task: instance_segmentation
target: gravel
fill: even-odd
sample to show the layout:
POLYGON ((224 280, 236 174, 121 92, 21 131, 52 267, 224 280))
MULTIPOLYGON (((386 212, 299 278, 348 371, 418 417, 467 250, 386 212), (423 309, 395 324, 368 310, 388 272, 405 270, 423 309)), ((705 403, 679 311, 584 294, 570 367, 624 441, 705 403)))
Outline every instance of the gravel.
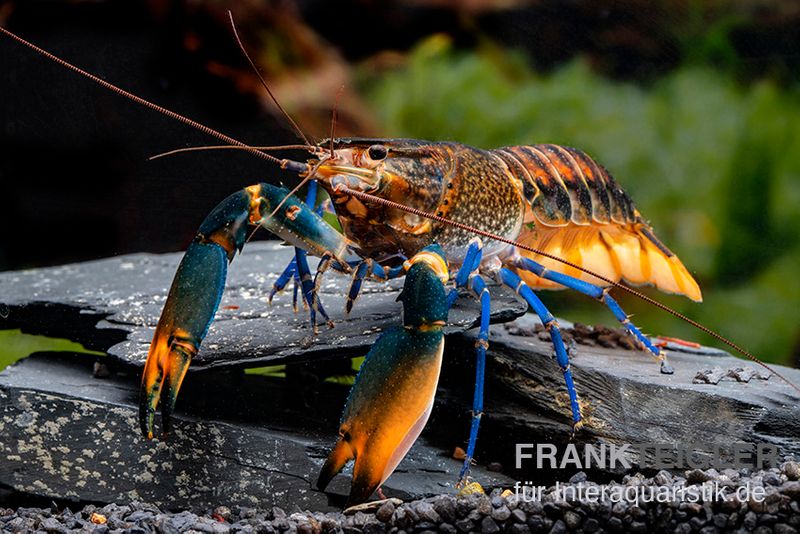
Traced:
MULTIPOLYGON (((224 533, 265 533, 286 531, 301 533, 341 532, 435 532, 446 533, 473 532, 493 533, 568 532, 700 532, 706 534, 731 531, 791 534, 800 531, 800 485, 797 462, 787 461, 778 468, 754 472, 726 470, 687 471, 681 474, 660 471, 650 478, 640 474, 626 475, 622 481, 603 485, 610 491, 630 491, 654 486, 675 489, 716 485, 732 490, 745 485, 763 490, 763 499, 740 499, 734 496, 725 500, 649 502, 625 500, 613 502, 609 499, 558 499, 553 486, 543 491, 541 501, 524 499, 511 491, 496 490, 492 495, 475 494, 462 497, 446 495, 405 503, 395 499, 347 513, 331 513, 219 506, 198 515, 188 511, 172 513, 144 503, 110 504, 102 507, 89 505, 74 513, 69 509, 0 508, 0 527, 5 532, 37 532, 46 533, 83 532, 140 534, 185 532, 224 533)), ((601 488, 582 473, 559 488, 601 488)))

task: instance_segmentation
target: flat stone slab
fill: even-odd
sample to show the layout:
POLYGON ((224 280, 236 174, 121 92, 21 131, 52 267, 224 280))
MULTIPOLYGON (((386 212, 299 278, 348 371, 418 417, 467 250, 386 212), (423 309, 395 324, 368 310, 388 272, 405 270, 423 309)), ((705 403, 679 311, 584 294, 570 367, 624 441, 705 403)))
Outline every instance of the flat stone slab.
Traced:
MULTIPOLYGON (((166 509, 203 510, 221 505, 259 507, 281 506, 287 510, 341 510, 349 490, 350 468, 335 478, 325 494, 312 487, 336 436, 336 428, 348 388, 328 383, 319 387, 313 397, 301 397, 301 389, 288 381, 238 373, 213 373, 215 377, 199 373, 187 379, 180 398, 174 433, 166 439, 145 440, 139 433, 137 418, 138 379, 130 375, 114 375, 105 379, 92 378, 92 358, 81 354, 35 354, 0 373, 0 484, 18 492, 51 498, 109 503, 136 500, 150 502, 166 509)), ((454 492, 461 463, 420 439, 383 487, 387 495, 409 499, 454 492)), ((512 484, 509 478, 477 467, 473 473, 487 486, 512 484)))
MULTIPOLYGON (((293 314, 290 295, 281 295, 271 310, 265 302, 271 284, 292 253, 271 243, 257 245, 235 261, 219 316, 194 367, 221 367, 214 372, 189 374, 178 401, 175 432, 168 442, 142 440, 136 420, 138 368, 120 365, 108 379, 91 378, 92 357, 71 354, 31 356, 0 374, 0 487, 38 495, 106 502, 139 498, 169 508, 204 508, 221 504, 270 505, 326 510, 343 505, 349 477, 337 477, 326 495, 311 486, 334 438, 348 387, 320 382, 313 374, 325 365, 292 366, 284 380, 244 374, 241 366, 364 354, 379 330, 399 320, 400 306, 394 301, 402 282, 370 284, 352 319, 345 319, 339 305, 350 279, 330 273, 322 297, 338 326, 311 339, 305 314, 293 314)), ((669 444, 691 446, 701 458, 711 458, 715 448, 736 442, 774 444, 782 455, 800 455, 800 395, 775 376, 765 379, 759 367, 718 350, 674 345, 670 357, 675 374, 663 375, 649 354, 635 349, 623 334, 583 327, 565 331, 585 424, 573 437, 564 381, 546 333, 538 331, 529 314, 511 323, 492 327, 487 363, 485 406, 476 456, 479 467, 491 464, 506 476, 476 468, 472 473, 483 485, 513 485, 513 480, 548 483, 569 478, 571 469, 535 469, 535 464, 514 468, 516 443, 669 444)), ((107 349, 118 360, 140 365, 180 255, 136 255, 72 266, 0 274, 2 326, 75 339, 94 349, 107 349)), ((387 494, 408 498, 451 492, 461 463, 451 458, 454 448, 466 446, 474 379, 475 330, 465 331, 479 315, 474 299, 464 298, 455 312, 434 409, 422 438, 386 485, 387 494)), ((511 295, 495 292, 495 320, 506 320, 524 309, 511 295)), ((774 365, 775 369, 797 385, 800 371, 774 365)), ((620 476, 619 467, 595 473, 603 477, 620 476)))
MULTIPOLYGON (((510 323, 495 326, 491 337, 486 372, 486 398, 477 457, 480 463, 495 461, 507 467, 503 472, 519 480, 566 480, 575 469, 539 470, 529 466, 514 471, 514 443, 551 443, 563 448, 568 444, 654 444, 685 447, 694 450, 698 461, 708 461, 715 456, 717 447, 727 451, 732 443, 776 445, 781 459, 788 454, 800 458, 800 394, 788 384, 750 361, 733 357, 718 350, 682 347, 682 351, 669 351, 669 359, 675 371, 672 375, 661 374, 658 363, 646 352, 626 348, 627 336, 617 334, 618 346, 598 346, 585 332, 586 328, 565 331, 570 349, 570 363, 585 425, 572 436, 570 411, 563 376, 553 356, 552 346, 546 333, 536 332, 530 314, 510 323), (698 374, 710 369, 720 369, 724 377, 715 384, 697 380, 698 374)), ((443 398, 459 386, 470 392, 473 372, 471 364, 464 369, 450 365, 444 371, 439 402, 457 402, 443 398)), ((474 343, 474 332, 452 337, 447 349, 450 355, 468 354, 474 343)), ((795 384, 800 384, 800 370, 777 365, 769 365, 795 384)), ((645 458, 628 455, 632 466, 642 468, 654 459, 649 451, 645 458)), ((603 475, 624 473, 618 465, 603 475)))
MULTIPOLYGON (((321 358, 363 356, 380 333, 388 326, 399 324, 402 307, 396 300, 404 279, 385 282, 367 281, 349 318, 344 315, 344 306, 351 277, 333 272, 326 273, 321 293, 322 301, 336 326, 328 330, 323 324, 317 337, 311 335, 308 312, 301 309, 296 315, 292 306, 291 284, 268 305, 267 298, 273 283, 292 258, 294 249, 272 242, 250 243, 231 264, 225 291, 215 319, 190 369, 230 366, 247 367, 321 358)), ((162 255, 138 254, 56 267, 0 273, 0 329, 19 328, 26 332, 66 338, 82 343, 89 348, 102 351, 125 363, 142 366, 182 252, 162 255)), ((510 321, 528 309, 509 289, 493 287, 492 322, 510 321)), ((479 305, 472 296, 458 300, 449 317, 448 334, 471 328, 479 318, 479 305)))

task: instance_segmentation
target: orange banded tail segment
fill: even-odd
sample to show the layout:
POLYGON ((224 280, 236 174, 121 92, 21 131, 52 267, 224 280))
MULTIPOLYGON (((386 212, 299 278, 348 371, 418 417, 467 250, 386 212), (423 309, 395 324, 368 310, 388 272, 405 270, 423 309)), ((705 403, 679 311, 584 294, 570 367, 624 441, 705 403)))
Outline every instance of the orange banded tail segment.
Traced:
POLYGON ((610 222, 611 203, 608 192, 606 180, 607 173, 600 169, 598 165, 582 151, 569 147, 563 147, 573 159, 580 170, 588 187, 592 205, 592 217, 595 222, 601 224, 606 224, 610 222))
POLYGON ((627 224, 636 222, 637 218, 632 200, 608 173, 588 156, 577 149, 545 144, 547 145, 515 146, 502 148, 494 151, 509 167, 512 173, 524 183, 529 180, 538 193, 531 199, 527 197, 537 221, 548 226, 564 226, 570 223, 584 225, 591 222, 627 224))
POLYGON ((530 182, 537 191, 530 203, 534 214, 539 221, 549 226, 564 226, 570 223, 572 211, 571 199, 567 190, 551 163, 541 152, 533 147, 520 146, 500 149, 495 152, 507 163, 512 173, 519 179, 523 181, 523 191, 525 182, 530 182))
POLYGON ((580 168, 576 161, 568 151, 562 147, 555 145, 549 144, 545 145, 539 145, 540 151, 545 154, 560 177, 569 194, 572 208, 571 221, 579 225, 586 225, 592 223, 592 199, 586 181, 580 168))

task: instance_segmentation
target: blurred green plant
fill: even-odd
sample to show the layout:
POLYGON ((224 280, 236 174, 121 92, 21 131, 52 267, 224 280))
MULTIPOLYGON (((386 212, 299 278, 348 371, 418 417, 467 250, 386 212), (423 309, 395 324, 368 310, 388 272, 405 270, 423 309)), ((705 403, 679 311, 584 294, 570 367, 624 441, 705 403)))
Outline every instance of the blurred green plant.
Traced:
POLYGON ((67 352, 92 354, 105 357, 105 353, 89 350, 78 343, 65 339, 37 335, 25 334, 17 330, 0 330, 0 371, 35 352, 67 352))
MULTIPOLYGON (((251 368, 245 370, 246 374, 258 375, 284 379, 286 378, 286 365, 277 365, 265 367, 251 368)), ((324 381, 330 383, 345 385, 353 385, 355 381, 355 375, 338 375, 326 377, 324 381)), ((357 373, 366 357, 356 357, 351 359, 351 369, 357 373)))
MULTIPOLYGON (((698 305, 681 298, 650 292, 662 301, 742 344, 767 361, 791 363, 800 337, 800 276, 800 243, 800 96, 795 89, 780 89, 768 80, 745 86, 724 72, 695 64, 681 67, 647 87, 612 81, 597 76, 579 59, 546 76, 532 72, 525 57, 490 45, 470 54, 454 51, 445 37, 437 36, 420 43, 401 68, 378 75, 363 69, 359 80, 387 136, 457 141, 485 148, 516 144, 551 143, 580 147, 606 166, 633 198, 664 240, 682 259, 704 288, 705 303, 698 305)), ((710 343, 711 339, 674 318, 623 296, 623 303, 645 330, 710 343)), ((553 310, 565 318, 590 323, 615 323, 606 310, 569 292, 543 293, 553 310)))

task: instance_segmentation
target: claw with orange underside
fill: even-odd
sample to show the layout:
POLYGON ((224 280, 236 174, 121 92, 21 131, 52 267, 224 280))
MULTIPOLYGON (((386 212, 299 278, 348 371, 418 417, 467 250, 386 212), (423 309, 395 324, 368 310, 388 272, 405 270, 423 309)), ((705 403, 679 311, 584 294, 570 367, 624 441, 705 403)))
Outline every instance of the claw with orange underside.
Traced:
POLYGON ((142 434, 149 439, 153 437, 156 410, 161 404, 163 432, 168 433, 171 427, 170 419, 180 387, 193 357, 197 353, 217 310, 224 288, 228 264, 244 245, 250 226, 260 225, 292 244, 316 255, 330 254, 341 262, 347 247, 347 240, 300 200, 288 194, 288 190, 265 184, 257 184, 233 194, 217 206, 205 219, 179 265, 160 318, 150 347, 141 382, 139 420, 142 434))
POLYGON ((364 502, 392 473, 416 440, 428 420, 433 403, 441 367, 444 344, 443 328, 448 310, 443 282, 447 280, 447 269, 441 249, 436 245, 432 245, 410 260, 401 299, 404 307, 404 326, 393 327, 382 334, 373 346, 362 365, 345 407, 336 444, 327 459, 318 478, 317 487, 323 491, 335 475, 351 460, 355 460, 348 506, 364 502))

